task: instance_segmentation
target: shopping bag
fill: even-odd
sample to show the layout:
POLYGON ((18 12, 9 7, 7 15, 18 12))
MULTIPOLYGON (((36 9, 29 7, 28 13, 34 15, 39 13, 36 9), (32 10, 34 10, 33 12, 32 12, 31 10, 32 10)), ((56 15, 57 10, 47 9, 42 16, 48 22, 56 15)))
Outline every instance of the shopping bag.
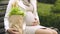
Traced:
POLYGON ((9 27, 12 28, 17 29, 15 30, 19 31, 19 34, 23 34, 23 16, 19 15, 13 15, 9 17, 9 27))
POLYGON ((13 2, 15 3, 12 3, 12 7, 10 11, 8 21, 9 19, 9 28, 13 28, 17 30, 19 33, 19 34, 23 34, 23 26, 24 20, 23 22, 24 17, 24 13, 22 9, 20 9, 22 8, 18 6, 17 2, 13 2))

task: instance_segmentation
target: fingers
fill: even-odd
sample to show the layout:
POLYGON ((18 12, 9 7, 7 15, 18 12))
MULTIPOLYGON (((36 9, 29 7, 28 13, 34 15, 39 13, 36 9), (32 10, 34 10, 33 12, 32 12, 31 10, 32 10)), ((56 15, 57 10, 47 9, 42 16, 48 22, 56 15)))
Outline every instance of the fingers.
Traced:
POLYGON ((33 18, 36 20, 37 20, 37 18, 33 18))
POLYGON ((10 34, 19 34, 19 32, 12 31, 10 34))
POLYGON ((33 18, 36 20, 34 21, 32 26, 38 25, 38 21, 37 18, 33 18))
POLYGON ((8 29, 8 31, 13 31, 18 32, 18 30, 13 28, 9 28, 11 29, 8 29))
POLYGON ((11 34, 19 34, 19 32, 14 32, 11 34))
POLYGON ((11 28, 6 31, 10 34, 18 34, 19 33, 16 29, 12 28, 11 28))

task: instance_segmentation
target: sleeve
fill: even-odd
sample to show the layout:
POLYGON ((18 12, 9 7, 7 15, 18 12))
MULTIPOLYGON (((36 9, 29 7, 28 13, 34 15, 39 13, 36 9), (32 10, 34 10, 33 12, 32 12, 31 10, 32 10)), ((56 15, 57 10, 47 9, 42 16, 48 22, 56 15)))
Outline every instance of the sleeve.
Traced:
POLYGON ((34 12, 33 12, 39 22, 39 19, 37 11, 37 1, 35 0, 31 0, 31 4, 32 4, 34 8, 34 12))
POLYGON ((13 1, 11 0, 10 0, 7 6, 6 13, 5 12, 4 23, 5 29, 6 31, 9 27, 9 23, 8 19, 11 7, 13 1))

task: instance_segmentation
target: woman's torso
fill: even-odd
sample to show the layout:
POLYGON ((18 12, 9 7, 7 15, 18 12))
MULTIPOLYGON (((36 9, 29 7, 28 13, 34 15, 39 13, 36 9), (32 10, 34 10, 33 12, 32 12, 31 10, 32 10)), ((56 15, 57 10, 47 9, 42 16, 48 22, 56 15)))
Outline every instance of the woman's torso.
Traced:
POLYGON ((25 1, 20 1, 19 5, 24 8, 25 10, 26 15, 24 21, 25 19, 26 25, 32 25, 35 20, 35 18, 34 20, 35 16, 33 12, 34 12, 34 9, 33 4, 29 3, 28 5, 30 6, 25 5, 24 2, 25 1), (22 4, 21 5, 21 3, 22 3, 22 4), (22 6, 22 5, 23 5, 24 6, 22 6))

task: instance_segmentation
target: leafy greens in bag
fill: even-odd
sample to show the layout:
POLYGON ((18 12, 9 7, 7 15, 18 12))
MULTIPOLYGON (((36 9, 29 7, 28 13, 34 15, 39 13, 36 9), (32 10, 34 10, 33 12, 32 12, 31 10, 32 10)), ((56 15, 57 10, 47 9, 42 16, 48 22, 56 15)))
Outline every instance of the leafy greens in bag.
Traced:
POLYGON ((22 7, 12 7, 10 12, 9 16, 14 15, 20 15, 24 16, 24 11, 20 8, 22 7))

